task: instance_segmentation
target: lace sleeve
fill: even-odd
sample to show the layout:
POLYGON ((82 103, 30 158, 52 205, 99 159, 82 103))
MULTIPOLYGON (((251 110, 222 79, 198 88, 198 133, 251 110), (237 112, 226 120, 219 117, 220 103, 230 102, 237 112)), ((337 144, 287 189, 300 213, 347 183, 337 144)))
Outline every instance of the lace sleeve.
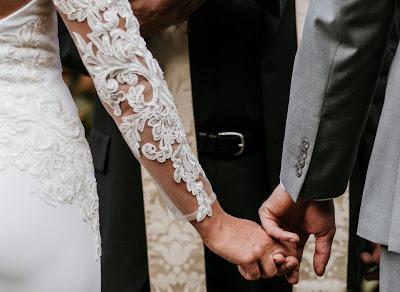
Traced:
POLYGON ((117 124, 124 138, 135 156, 151 174, 172 203, 187 219, 200 221, 212 214, 211 206, 215 199, 212 189, 197 159, 190 149, 171 94, 163 77, 163 73, 157 62, 147 48, 144 40, 140 35, 139 24, 133 13, 128 0, 53 0, 72 36, 84 63, 93 80, 100 99, 117 124))

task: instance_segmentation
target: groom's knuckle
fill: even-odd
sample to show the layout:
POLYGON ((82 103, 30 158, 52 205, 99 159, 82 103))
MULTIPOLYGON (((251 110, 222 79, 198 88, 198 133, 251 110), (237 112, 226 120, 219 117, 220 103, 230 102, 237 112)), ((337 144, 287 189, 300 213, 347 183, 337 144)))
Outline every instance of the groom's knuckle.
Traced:
POLYGON ((267 209, 266 206, 266 202, 264 202, 258 210, 258 215, 259 213, 260 217, 265 215, 267 209))
POLYGON ((247 255, 245 255, 242 260, 243 260, 244 265, 245 264, 249 264, 253 262, 254 260, 254 256, 249 254, 247 255))
POLYGON ((268 210, 268 201, 266 201, 260 206, 259 210, 259 214, 261 214, 265 215, 265 214, 268 210))
POLYGON ((242 260, 244 264, 250 264, 254 262, 255 262, 256 257, 253 251, 250 251, 250 252, 243 255, 242 260))
POLYGON ((262 253, 266 246, 266 243, 262 242, 259 244, 255 244, 253 247, 253 255, 258 256, 262 253))

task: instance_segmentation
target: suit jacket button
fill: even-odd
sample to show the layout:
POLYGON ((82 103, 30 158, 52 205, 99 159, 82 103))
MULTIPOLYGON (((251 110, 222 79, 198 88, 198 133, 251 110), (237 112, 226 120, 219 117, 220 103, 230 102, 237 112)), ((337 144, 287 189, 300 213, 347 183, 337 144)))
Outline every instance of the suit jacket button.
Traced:
POLYGON ((305 165, 305 159, 301 158, 299 158, 298 160, 298 164, 302 169, 305 165))
POLYGON ((306 159, 307 155, 307 151, 303 148, 301 146, 299 157, 299 159, 306 159))
POLYGON ((301 177, 302 175, 302 168, 298 165, 296 165, 296 173, 297 177, 301 177))
POLYGON ((308 140, 309 139, 303 139, 302 144, 303 148, 306 150, 308 150, 310 146, 310 144, 308 140))

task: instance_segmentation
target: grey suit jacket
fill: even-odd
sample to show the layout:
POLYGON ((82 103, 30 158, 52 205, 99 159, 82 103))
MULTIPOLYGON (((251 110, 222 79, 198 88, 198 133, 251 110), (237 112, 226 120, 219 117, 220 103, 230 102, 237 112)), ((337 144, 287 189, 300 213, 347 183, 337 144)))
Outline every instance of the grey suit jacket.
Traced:
MULTIPOLYGON (((310 6, 305 25, 302 43, 297 54, 294 67, 280 178, 284 186, 295 201, 299 196, 309 199, 321 199, 339 196, 344 193, 353 167, 361 136, 363 132, 380 69, 397 0, 312 0, 310 6)), ((400 159, 400 61, 397 53, 390 73, 385 104, 368 172, 360 219, 359 234, 369 239, 389 246, 389 249, 400 252, 400 230, 390 222, 400 221, 400 191, 397 181, 400 159)))

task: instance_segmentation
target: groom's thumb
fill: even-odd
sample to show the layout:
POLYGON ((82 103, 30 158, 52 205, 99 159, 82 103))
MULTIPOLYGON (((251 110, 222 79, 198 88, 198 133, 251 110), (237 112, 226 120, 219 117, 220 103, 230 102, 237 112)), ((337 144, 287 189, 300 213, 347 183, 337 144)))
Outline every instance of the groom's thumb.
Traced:
POLYGON ((289 242, 296 243, 300 240, 297 234, 292 232, 286 231, 279 226, 280 219, 272 213, 269 209, 269 202, 265 202, 259 209, 259 215, 262 226, 268 235, 269 236, 281 242, 289 242))
POLYGON ((327 235, 316 237, 315 248, 315 252, 313 262, 314 269, 316 274, 319 276, 323 276, 330 257, 332 243, 334 236, 334 235, 328 234, 327 235))
POLYGON ((270 219, 263 219, 265 220, 261 220, 262 224, 263 227, 268 235, 269 236, 281 242, 281 243, 288 242, 295 243, 299 242, 299 236, 295 233, 283 230, 284 229, 280 228, 276 222, 270 219))

